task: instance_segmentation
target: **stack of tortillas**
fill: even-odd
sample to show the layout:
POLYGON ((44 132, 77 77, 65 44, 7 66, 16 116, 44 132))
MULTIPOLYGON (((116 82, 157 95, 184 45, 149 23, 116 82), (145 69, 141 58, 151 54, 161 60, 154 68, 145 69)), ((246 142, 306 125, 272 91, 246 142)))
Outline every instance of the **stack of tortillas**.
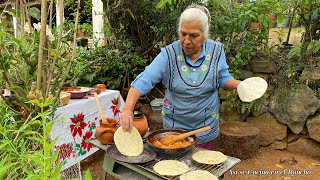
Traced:
POLYGON ((268 86, 267 82, 262 78, 258 77, 254 77, 246 79, 239 84, 237 88, 237 91, 240 98, 243 102, 250 102, 263 96, 264 92, 265 93, 268 86))
POLYGON ((123 131, 123 129, 121 125, 114 134, 114 141, 117 148, 122 155, 129 156, 139 156, 143 151, 143 141, 140 134, 136 128, 134 127, 133 126, 131 132, 125 131, 127 132, 123 131))
POLYGON ((161 175, 170 176, 175 176, 183 174, 189 171, 189 166, 185 163, 181 162, 177 160, 164 160, 157 162, 153 167, 154 171, 155 171, 161 175))
POLYGON ((184 174, 180 176, 180 180, 218 180, 218 177, 217 177, 209 172, 210 171, 202 170, 193 170, 195 171, 191 171, 184 174))
POLYGON ((222 153, 218 151, 217 151, 202 150, 197 152, 192 155, 192 159, 199 163, 204 164, 210 164, 212 165, 219 164, 227 160, 227 156, 222 153))

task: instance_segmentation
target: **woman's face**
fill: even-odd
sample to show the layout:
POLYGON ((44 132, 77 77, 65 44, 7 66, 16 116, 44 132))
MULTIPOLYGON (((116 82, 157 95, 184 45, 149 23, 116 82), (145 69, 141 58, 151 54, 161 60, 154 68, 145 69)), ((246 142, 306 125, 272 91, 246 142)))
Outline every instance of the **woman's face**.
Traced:
POLYGON ((200 26, 198 22, 196 21, 187 21, 182 24, 181 25, 179 34, 179 38, 181 42, 182 49, 185 51, 183 52, 189 56, 195 55, 199 53, 201 53, 202 47, 203 42, 205 41, 205 37, 203 32, 200 28, 200 26))

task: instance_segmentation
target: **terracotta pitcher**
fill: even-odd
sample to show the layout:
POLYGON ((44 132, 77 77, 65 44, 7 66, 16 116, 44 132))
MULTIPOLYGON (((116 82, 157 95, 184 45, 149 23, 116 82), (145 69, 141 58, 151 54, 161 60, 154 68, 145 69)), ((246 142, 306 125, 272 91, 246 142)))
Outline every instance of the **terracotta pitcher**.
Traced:
POLYGON ((109 124, 100 123, 100 127, 99 125, 96 129, 96 136, 99 141, 103 144, 108 144, 112 142, 113 142, 113 138, 114 134, 118 127, 116 125, 117 121, 115 119, 107 118, 107 120, 109 124))
POLYGON ((142 112, 140 107, 135 107, 134 112, 133 125, 139 132, 142 137, 145 135, 148 129, 148 122, 146 117, 142 112))

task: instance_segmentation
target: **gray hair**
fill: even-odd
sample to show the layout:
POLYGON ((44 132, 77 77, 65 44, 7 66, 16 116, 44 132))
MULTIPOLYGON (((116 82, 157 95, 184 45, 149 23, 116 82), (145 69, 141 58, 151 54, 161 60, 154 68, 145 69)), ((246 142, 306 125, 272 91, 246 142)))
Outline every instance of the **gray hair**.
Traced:
POLYGON ((209 38, 210 34, 209 28, 210 26, 210 22, 211 18, 208 9, 202 6, 194 4, 193 4, 189 6, 184 10, 180 16, 178 26, 178 33, 180 33, 181 27, 184 22, 191 21, 195 21, 199 23, 200 24, 200 28, 203 32, 206 39, 209 38))

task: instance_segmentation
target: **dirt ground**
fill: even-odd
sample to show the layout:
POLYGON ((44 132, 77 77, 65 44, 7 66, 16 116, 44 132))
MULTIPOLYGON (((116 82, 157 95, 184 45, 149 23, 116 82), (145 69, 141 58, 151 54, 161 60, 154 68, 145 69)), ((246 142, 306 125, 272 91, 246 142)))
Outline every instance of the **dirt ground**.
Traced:
POLYGON ((309 180, 314 180, 319 179, 320 173, 320 159, 313 158, 299 154, 290 153, 285 150, 273 150, 267 147, 260 147, 259 152, 256 156, 251 159, 243 160, 224 175, 226 180, 232 179, 243 180, 256 180, 260 179, 267 180, 280 180, 284 179, 291 180, 302 180, 300 179, 309 180))
MULTIPOLYGON (((305 156, 301 154, 295 154, 288 152, 285 150, 273 150, 267 147, 260 147, 258 154, 254 157, 250 159, 244 160, 225 173, 225 180, 257 180, 261 179, 266 180, 270 179, 275 180, 314 180, 319 179, 320 173, 320 159, 317 159, 305 156)), ((81 162, 81 171, 90 170, 93 179, 101 179, 102 163, 103 161, 104 151, 100 150, 95 153, 81 162)), ((278 44, 279 40, 279 32, 282 39, 285 39, 288 29, 284 28, 282 29, 276 28, 270 29, 270 46, 278 44)), ((300 41, 301 33, 301 29, 295 27, 292 31, 290 38, 290 43, 294 44, 298 44, 300 41)), ((116 179, 110 176, 107 176, 107 179, 116 179)))

